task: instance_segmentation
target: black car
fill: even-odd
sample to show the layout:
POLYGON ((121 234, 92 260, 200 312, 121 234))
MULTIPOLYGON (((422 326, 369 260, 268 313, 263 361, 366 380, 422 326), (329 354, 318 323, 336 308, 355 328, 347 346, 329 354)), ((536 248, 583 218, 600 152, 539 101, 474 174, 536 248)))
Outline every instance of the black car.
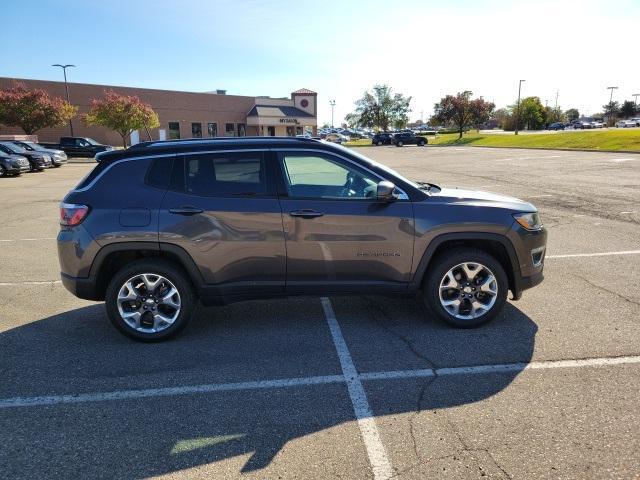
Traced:
POLYGON ((65 152, 61 150, 45 148, 37 143, 29 141, 14 140, 13 143, 29 151, 33 151, 48 154, 51 156, 52 164, 53 167, 59 167, 67 162, 68 158, 65 152))
POLYGON ((412 145, 424 146, 428 143, 427 139, 421 136, 417 135, 410 131, 406 131, 399 133, 395 134, 392 141, 397 147, 401 147, 405 145, 412 145))
POLYGON ((48 149, 55 149, 64 151, 68 157, 95 157, 96 154, 101 152, 113 150, 113 147, 101 144, 93 139, 88 137, 60 137, 60 143, 40 143, 41 146, 48 149))
POLYGON ((549 130, 564 130, 565 128, 565 127, 564 123, 560 122, 555 122, 551 124, 548 127, 549 130))
POLYGON ((11 141, 2 141, 0 144, 0 151, 10 155, 18 155, 26 157, 30 164, 31 171, 41 171, 52 166, 51 155, 41 152, 27 150, 15 144, 11 141))
POLYGON ((500 313, 510 289, 514 298, 542 281, 546 235, 536 208, 527 202, 491 193, 440 187, 431 183, 414 182, 348 148, 328 142, 288 137, 256 137, 237 139, 208 139, 146 142, 121 151, 101 153, 98 165, 66 196, 60 206, 60 230, 57 239, 63 286, 80 298, 105 301, 108 318, 123 333, 141 341, 158 341, 176 334, 185 327, 198 301, 207 306, 258 298, 300 295, 420 294, 434 315, 453 326, 468 328, 483 324, 500 313))
POLYGON ((4 177, 12 175, 19 175, 24 172, 28 172, 31 168, 28 159, 24 156, 12 154, 8 154, 3 151, 0 151, 0 177, 4 177))
POLYGON ((377 146, 388 145, 392 144, 393 134, 388 132, 380 132, 375 134, 372 138, 372 144, 377 146))

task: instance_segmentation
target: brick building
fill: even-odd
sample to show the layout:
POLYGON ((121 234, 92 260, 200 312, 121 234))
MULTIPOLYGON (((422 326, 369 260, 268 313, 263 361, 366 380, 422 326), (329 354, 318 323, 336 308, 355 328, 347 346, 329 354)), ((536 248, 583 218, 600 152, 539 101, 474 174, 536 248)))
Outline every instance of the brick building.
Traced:
MULTIPOLYGON (((86 127, 80 117, 89 110, 92 99, 102 97, 105 91, 112 90, 119 94, 137 96, 144 102, 149 103, 159 116, 160 127, 149 130, 152 140, 201 137, 266 136, 294 136, 310 129, 315 134, 317 130, 317 93, 304 89, 293 92, 290 98, 277 98, 228 95, 222 90, 200 93, 74 83, 68 83, 70 102, 79 107, 78 116, 72 120, 75 136, 90 137, 104 144, 120 145, 122 141, 119 134, 104 127, 86 127)), ((23 82, 30 89, 43 89, 53 96, 65 98, 64 82, 6 78, 0 77, 0 89, 10 88, 14 81, 23 82)), ((39 141, 55 142, 62 136, 69 136, 69 125, 63 127, 43 129, 37 132, 39 141)), ((0 135, 24 134, 21 129, 0 125, 0 135)), ((143 130, 132 134, 132 142, 149 140, 147 132, 143 130)))

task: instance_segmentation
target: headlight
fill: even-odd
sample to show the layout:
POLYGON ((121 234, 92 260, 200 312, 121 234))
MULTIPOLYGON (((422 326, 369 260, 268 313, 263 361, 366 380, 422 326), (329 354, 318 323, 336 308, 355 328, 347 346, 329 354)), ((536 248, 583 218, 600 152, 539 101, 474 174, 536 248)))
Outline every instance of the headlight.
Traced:
POLYGON ((513 215, 514 219, 525 229, 533 231, 542 229, 542 223, 539 216, 538 212, 534 212, 530 213, 522 213, 513 215))

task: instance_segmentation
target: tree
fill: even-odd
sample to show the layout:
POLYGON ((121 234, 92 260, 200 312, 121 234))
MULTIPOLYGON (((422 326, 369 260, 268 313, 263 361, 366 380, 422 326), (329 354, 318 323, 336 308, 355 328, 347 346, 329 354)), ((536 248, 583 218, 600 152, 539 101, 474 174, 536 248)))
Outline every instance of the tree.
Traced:
POLYGON ((349 113, 345 116, 345 120, 347 124, 350 128, 357 127, 360 123, 360 117, 357 113, 353 112, 349 113))
POLYGON ((93 99, 89 112, 85 115, 84 120, 87 125, 97 125, 106 127, 115 131, 121 135, 123 142, 123 146, 127 148, 127 142, 126 137, 136 130, 144 128, 155 128, 159 126, 159 120, 157 115, 149 104, 144 103, 136 96, 128 96, 120 95, 112 91, 107 91, 102 99, 93 99))
POLYGON ((637 112, 636 106, 634 102, 628 100, 624 102, 620 108, 620 115, 625 118, 628 118, 634 116, 637 112))
POLYGON ((366 91, 361 99, 355 102, 356 107, 354 112, 350 115, 358 116, 358 125, 364 127, 374 127, 383 130, 388 130, 389 126, 393 125, 397 127, 405 125, 408 121, 408 113, 411 111, 409 105, 412 97, 406 97, 398 93, 393 93, 391 88, 387 85, 375 85, 371 91, 366 91))
POLYGON ((578 109, 573 108, 565 111, 566 119, 570 122, 574 120, 577 120, 580 116, 578 109))
POLYGON ((465 128, 483 123, 488 120, 495 107, 493 103, 485 101, 482 97, 475 99, 471 99, 472 91, 465 91, 454 95, 448 95, 439 102, 434 105, 434 113, 433 117, 435 121, 440 123, 454 125, 459 133, 461 139, 465 128))
MULTIPOLYGON (((520 105, 520 122, 518 126, 520 129, 522 125, 526 125, 526 128, 530 130, 535 130, 540 129, 543 127, 546 120, 545 112, 545 108, 541 103, 539 97, 531 96, 533 97, 527 97, 521 100, 520 105)), ((513 106, 514 112, 518 106, 513 106)))
POLYGON ((620 107, 618 101, 612 101, 603 106, 604 114, 607 118, 607 122, 609 125, 613 124, 614 119, 620 111, 620 107))
POLYGON ((57 97, 50 97, 46 91, 40 89, 28 90, 25 84, 20 82, 14 82, 13 87, 5 90, 0 90, 0 123, 9 126, 20 127, 28 136, 43 128, 62 126, 75 116, 78 108, 57 97))

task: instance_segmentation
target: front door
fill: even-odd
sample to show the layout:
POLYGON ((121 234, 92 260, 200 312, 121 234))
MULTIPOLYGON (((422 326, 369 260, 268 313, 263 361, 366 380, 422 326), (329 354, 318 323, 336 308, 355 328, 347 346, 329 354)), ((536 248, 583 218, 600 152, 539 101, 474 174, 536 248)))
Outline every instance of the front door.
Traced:
POLYGON ((192 257, 212 295, 233 295, 282 293, 285 283, 286 256, 280 206, 276 195, 273 174, 268 171, 263 152, 252 152, 190 154, 176 160, 171 187, 164 197, 160 213, 160 241, 180 246, 192 257))
POLYGON ((273 126, 268 126, 268 136, 275 136, 275 127, 273 126))
POLYGON ((280 179, 279 190, 287 250, 287 291, 293 293, 307 292, 315 294, 320 286, 323 291, 337 292, 358 291, 403 291, 409 281, 413 255, 414 225, 412 205, 407 198, 388 203, 376 200, 376 186, 383 178, 347 159, 333 154, 291 151, 279 153, 280 179))

